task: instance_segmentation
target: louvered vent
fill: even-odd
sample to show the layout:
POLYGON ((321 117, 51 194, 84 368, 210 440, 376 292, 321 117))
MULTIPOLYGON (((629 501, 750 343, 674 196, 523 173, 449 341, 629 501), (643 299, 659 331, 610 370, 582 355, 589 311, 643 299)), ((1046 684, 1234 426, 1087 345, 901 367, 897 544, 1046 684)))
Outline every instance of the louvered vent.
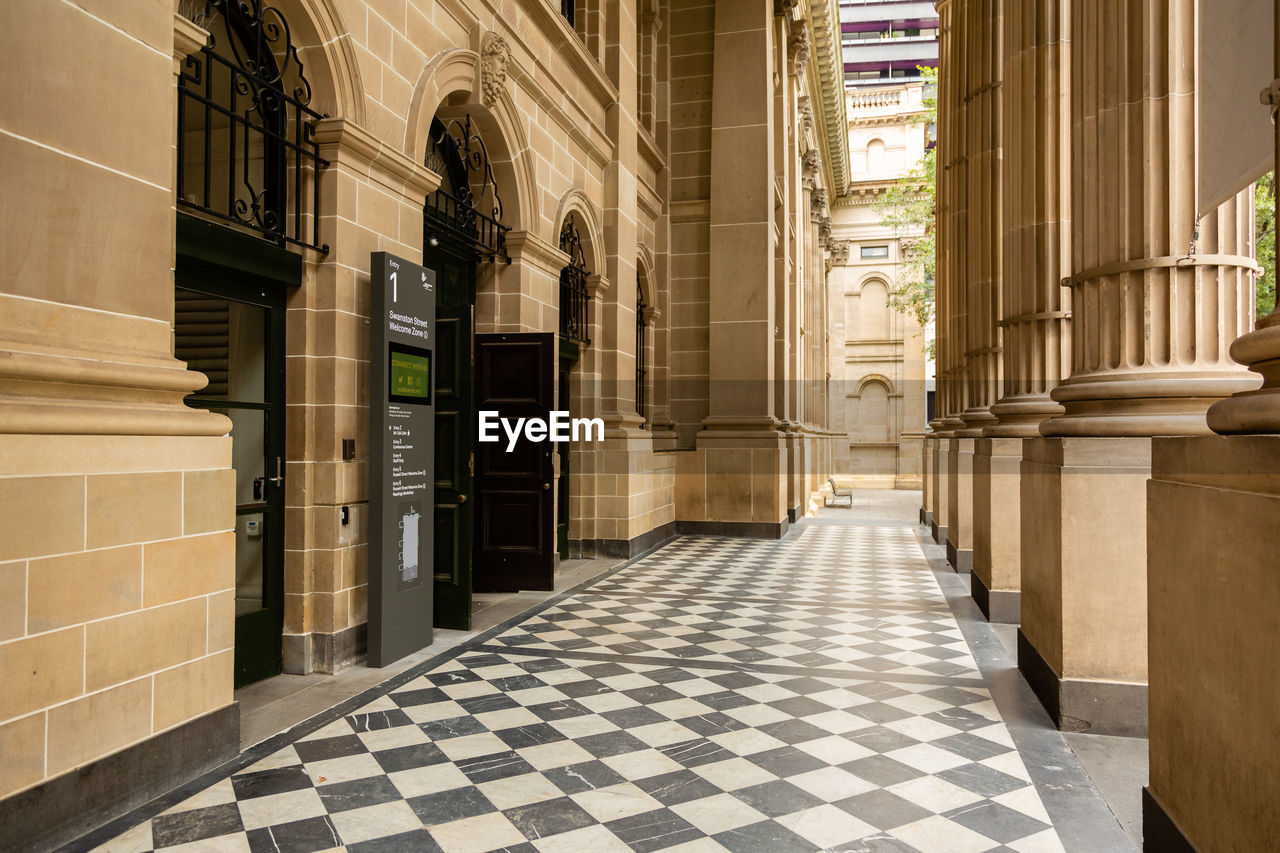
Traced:
POLYGON ((197 396, 214 397, 225 397, 228 392, 229 354, 229 304, 223 300, 177 289, 175 293, 175 357, 187 363, 189 369, 203 373, 209 378, 209 385, 197 392, 197 396))

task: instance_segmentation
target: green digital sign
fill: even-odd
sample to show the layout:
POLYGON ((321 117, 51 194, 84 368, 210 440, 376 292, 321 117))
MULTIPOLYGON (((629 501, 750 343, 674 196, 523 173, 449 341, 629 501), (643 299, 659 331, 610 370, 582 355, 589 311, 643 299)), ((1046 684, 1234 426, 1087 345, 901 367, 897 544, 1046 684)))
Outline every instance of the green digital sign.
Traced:
POLYGON ((389 377, 389 400, 393 402, 430 405, 432 392, 431 351, 400 344, 390 343, 388 355, 389 377))

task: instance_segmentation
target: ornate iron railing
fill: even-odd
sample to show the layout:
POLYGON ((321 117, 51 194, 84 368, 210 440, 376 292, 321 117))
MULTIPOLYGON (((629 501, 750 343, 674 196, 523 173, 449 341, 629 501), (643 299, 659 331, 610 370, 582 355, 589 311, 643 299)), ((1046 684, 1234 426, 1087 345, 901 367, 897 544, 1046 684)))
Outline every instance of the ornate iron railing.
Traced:
POLYGON ((511 227, 502 224, 503 207, 485 144, 468 113, 464 120, 452 119, 446 124, 437 119, 432 126, 432 149, 428 156, 427 166, 448 180, 448 190, 443 186, 426 199, 424 211, 424 229, 427 240, 444 238, 473 252, 482 260, 512 262, 506 251, 506 236, 511 227), (489 208, 489 212, 481 212, 481 206, 489 208))
POLYGON ((585 345, 590 345, 588 308, 590 299, 587 284, 588 272, 586 266, 583 244, 572 212, 566 218, 562 227, 559 243, 560 249, 569 255, 569 264, 560 271, 560 334, 585 345))
POLYGON ((646 329, 647 325, 646 314, 648 306, 639 287, 637 286, 636 311, 636 378, 635 382, 636 410, 643 420, 641 428, 648 429, 647 396, 647 363, 648 357, 646 345, 647 341, 646 329))
POLYGON ((188 56, 178 82, 178 206, 255 230, 271 242, 295 244, 328 253, 328 246, 320 243, 318 171, 327 165, 314 138, 315 122, 325 117, 310 107, 312 93, 284 16, 276 9, 257 0, 208 0, 202 20, 207 25, 221 15, 228 44, 220 45, 214 36, 198 53, 188 56))

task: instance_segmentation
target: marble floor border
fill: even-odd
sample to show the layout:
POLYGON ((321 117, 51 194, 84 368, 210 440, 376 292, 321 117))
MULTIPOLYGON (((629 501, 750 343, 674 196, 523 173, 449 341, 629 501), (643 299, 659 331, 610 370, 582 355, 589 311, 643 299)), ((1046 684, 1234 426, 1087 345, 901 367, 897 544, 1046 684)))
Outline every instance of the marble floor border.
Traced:
POLYGON ((1012 737, 1067 853, 1106 853, 1136 849, 1060 732, 1056 729, 997 636, 970 595, 966 575, 958 575, 946 560, 945 547, 934 543, 924 527, 916 525, 917 540, 980 670, 985 684, 1012 737))

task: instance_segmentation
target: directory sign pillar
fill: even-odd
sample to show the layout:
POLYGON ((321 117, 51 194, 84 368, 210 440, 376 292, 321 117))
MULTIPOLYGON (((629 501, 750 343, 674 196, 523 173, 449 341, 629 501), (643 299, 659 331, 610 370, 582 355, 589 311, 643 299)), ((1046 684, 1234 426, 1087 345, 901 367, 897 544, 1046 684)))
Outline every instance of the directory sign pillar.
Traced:
POLYGON ((368 550, 369 610, 368 665, 382 667, 429 645, 432 640, 433 587, 434 419, 432 354, 435 344, 435 272, 381 251, 371 257, 371 298, 369 403, 370 435, 368 550))

